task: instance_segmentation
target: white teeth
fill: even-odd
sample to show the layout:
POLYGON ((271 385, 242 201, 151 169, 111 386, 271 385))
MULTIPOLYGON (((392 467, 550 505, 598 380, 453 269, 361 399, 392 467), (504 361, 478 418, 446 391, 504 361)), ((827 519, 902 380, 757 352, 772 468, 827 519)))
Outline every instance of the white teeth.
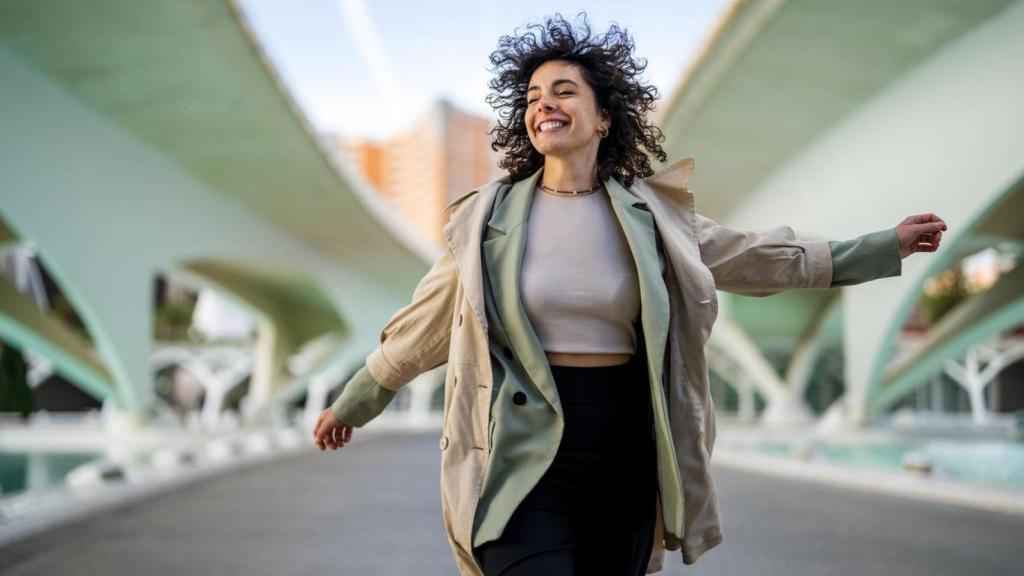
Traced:
POLYGON ((556 121, 550 121, 539 124, 539 128, 541 132, 546 132, 564 126, 565 124, 564 122, 556 121))

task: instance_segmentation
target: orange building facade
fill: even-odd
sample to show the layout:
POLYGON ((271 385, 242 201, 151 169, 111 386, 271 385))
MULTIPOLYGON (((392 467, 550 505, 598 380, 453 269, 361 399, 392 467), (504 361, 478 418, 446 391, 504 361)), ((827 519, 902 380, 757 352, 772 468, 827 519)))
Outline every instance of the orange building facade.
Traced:
POLYGON ((376 142, 364 139, 336 138, 336 152, 365 178, 423 241, 438 247, 443 246, 443 207, 452 199, 473 188, 499 177, 505 173, 496 166, 501 155, 491 150, 489 131, 494 126, 490 119, 461 111, 444 101, 438 101, 412 127, 385 142, 376 142))

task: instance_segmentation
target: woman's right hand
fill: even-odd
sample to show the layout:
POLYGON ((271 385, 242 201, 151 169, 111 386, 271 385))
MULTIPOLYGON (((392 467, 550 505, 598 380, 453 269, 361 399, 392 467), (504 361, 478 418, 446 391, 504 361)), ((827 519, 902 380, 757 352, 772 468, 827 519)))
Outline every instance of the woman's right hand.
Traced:
POLYGON ((344 447, 351 439, 353 426, 345 423, 337 419, 328 407, 319 416, 313 430, 313 434, 314 444, 322 451, 329 448, 335 450, 339 447, 344 447))

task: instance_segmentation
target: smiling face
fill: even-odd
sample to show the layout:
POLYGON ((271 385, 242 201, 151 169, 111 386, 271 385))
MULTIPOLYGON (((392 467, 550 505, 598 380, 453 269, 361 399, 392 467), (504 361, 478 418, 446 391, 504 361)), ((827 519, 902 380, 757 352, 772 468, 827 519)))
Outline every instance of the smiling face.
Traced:
POLYGON ((591 154, 595 159, 600 141, 598 128, 608 128, 610 124, 609 116, 599 110, 593 91, 583 78, 577 65, 561 60, 551 60, 540 65, 531 76, 526 96, 527 104, 525 122, 528 135, 534 147, 544 156, 566 157, 577 154, 591 154))

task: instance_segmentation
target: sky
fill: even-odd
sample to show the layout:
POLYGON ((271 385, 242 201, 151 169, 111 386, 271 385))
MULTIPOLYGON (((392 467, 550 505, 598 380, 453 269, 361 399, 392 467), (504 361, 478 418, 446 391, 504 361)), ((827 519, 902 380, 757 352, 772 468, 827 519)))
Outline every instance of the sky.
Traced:
POLYGON ((667 100, 679 85, 686 70, 730 4, 729 0, 688 0, 624 3, 620 1, 560 2, 529 0, 502 2, 483 0, 449 0, 438 2, 382 0, 239 0, 240 9, 293 97, 317 132, 384 140, 412 125, 436 100, 443 98, 467 112, 492 117, 491 107, 485 101, 491 76, 489 57, 500 37, 558 12, 574 23, 579 12, 585 11, 594 32, 604 32, 612 22, 627 30, 635 41, 635 55, 649 61, 642 78, 657 87, 661 100, 667 100))

